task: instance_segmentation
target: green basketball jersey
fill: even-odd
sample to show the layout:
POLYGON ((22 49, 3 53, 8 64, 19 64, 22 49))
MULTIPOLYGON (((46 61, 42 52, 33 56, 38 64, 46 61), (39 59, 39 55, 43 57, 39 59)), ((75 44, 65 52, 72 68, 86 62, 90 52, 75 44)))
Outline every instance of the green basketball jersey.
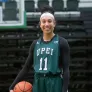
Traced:
POLYGON ((54 74, 62 72, 61 71, 59 68, 59 39, 58 35, 55 35, 52 39, 51 41, 46 43, 46 42, 41 41, 41 37, 40 40, 39 38, 35 45, 34 52, 34 67, 35 73, 53 73, 54 74))

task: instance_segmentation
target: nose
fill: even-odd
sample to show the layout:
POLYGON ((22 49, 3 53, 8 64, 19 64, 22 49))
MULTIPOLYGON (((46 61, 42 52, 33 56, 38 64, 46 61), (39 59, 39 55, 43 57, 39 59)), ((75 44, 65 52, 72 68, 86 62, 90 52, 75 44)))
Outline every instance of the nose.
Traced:
POLYGON ((49 25, 48 21, 47 23, 46 21, 45 26, 48 27, 49 25))

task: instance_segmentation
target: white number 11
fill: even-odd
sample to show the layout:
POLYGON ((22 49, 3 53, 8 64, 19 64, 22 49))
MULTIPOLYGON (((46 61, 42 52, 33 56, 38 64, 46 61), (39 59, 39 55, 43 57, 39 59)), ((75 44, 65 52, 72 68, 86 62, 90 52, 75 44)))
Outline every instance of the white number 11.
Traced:
MULTIPOLYGON (((44 68, 43 69, 43 70, 47 70, 47 56, 44 60, 45 64, 44 68)), ((41 57, 40 62, 40 66, 39 70, 42 70, 42 65, 43 59, 41 57)))

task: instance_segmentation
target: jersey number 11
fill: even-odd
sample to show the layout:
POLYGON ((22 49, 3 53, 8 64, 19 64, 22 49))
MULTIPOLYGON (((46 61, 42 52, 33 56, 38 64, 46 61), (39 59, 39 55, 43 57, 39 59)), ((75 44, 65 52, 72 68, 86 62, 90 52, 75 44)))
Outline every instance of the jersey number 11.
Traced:
POLYGON ((45 59, 41 58, 40 59, 40 66, 39 70, 43 70, 47 70, 47 56, 45 59), (41 62, 46 62, 43 64, 45 64, 43 69, 42 69, 42 65, 43 63, 41 62))

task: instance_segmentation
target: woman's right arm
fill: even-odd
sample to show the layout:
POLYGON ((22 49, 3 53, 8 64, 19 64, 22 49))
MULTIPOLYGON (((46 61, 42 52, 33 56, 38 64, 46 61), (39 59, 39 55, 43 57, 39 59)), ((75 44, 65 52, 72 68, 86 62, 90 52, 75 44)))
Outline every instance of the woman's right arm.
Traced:
POLYGON ((29 51, 29 55, 28 56, 25 64, 21 71, 20 71, 12 84, 9 88, 9 91, 12 92, 13 92, 13 89, 16 84, 20 81, 22 80, 22 79, 28 72, 31 68, 33 64, 33 54, 34 48, 36 41, 37 40, 33 41, 33 42, 30 47, 29 51))

